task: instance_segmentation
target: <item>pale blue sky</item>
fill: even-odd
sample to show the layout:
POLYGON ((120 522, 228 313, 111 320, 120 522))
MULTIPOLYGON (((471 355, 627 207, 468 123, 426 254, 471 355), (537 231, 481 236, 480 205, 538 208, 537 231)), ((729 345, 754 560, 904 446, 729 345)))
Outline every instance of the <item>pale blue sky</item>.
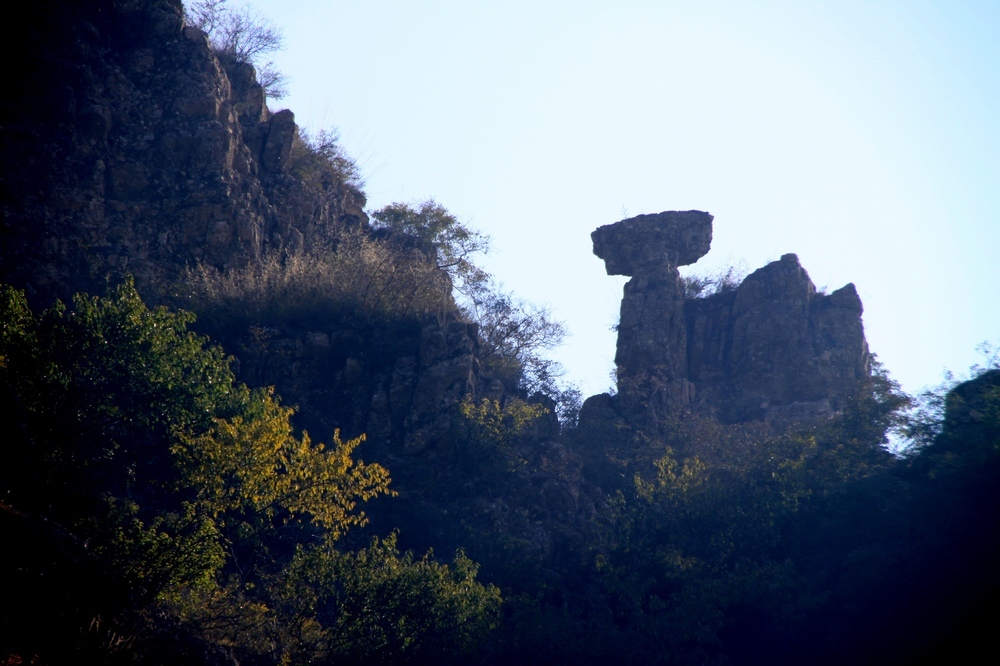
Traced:
POLYGON ((622 278, 608 277, 591 250, 589 234, 595 228, 630 215, 697 208, 715 214, 714 249, 693 268, 696 273, 743 261, 750 270, 795 251, 819 288, 854 282, 863 298, 868 342, 895 378, 910 392, 939 381, 945 368, 961 372, 977 360, 976 343, 1000 340, 1000 127, 1000 2, 641 2, 257 0, 252 4, 284 31, 287 49, 274 60, 290 79, 290 95, 271 108, 291 108, 306 129, 336 128, 364 172, 370 207, 433 198, 494 239, 486 267, 521 297, 550 307, 572 335, 556 355, 587 396, 609 387, 622 278))

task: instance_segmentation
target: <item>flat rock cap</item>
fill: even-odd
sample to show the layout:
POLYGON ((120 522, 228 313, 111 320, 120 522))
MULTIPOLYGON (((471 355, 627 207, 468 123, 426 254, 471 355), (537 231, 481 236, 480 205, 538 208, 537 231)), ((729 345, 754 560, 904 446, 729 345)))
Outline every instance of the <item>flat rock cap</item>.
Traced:
POLYGON ((708 252, 711 244, 713 216, 706 212, 692 210, 688 211, 667 211, 656 214, 645 214, 600 227, 591 234, 595 255, 604 260, 608 275, 625 275, 629 276, 658 273, 673 267, 692 264, 708 252))

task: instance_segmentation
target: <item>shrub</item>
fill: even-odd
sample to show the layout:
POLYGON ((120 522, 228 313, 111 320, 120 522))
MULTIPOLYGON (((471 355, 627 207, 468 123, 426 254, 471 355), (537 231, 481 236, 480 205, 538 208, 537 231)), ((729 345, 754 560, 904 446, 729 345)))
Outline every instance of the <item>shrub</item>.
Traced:
POLYGON ((189 4, 185 9, 185 17, 188 23, 202 30, 209 36, 210 42, 224 65, 230 62, 250 63, 257 71, 257 78, 269 98, 280 99, 288 93, 286 89, 287 77, 273 67, 273 62, 264 58, 283 48, 283 38, 281 32, 258 12, 245 5, 237 10, 226 5, 226 0, 198 0, 189 4))
POLYGON ((469 259, 477 253, 487 253, 489 245, 489 237, 462 224, 443 206, 431 199, 422 203, 416 208, 404 203, 394 203, 372 213, 376 226, 394 234, 406 234, 433 250, 438 267, 449 274, 459 292, 471 298, 488 287, 490 276, 469 259))
POLYGON ((519 388, 529 394, 540 391, 554 397, 558 393, 557 382, 563 371, 559 364, 543 356, 543 352, 561 344, 566 336, 566 330, 560 322, 552 320, 549 310, 525 302, 492 286, 482 290, 467 309, 468 315, 480 325, 480 358, 503 380, 512 388, 519 388))
POLYGON ((975 349, 982 356, 983 362, 972 365, 964 376, 958 377, 950 371, 945 373, 942 382, 936 386, 924 388, 914 399, 904 425, 901 429, 905 439, 900 453, 905 456, 913 456, 932 444, 940 435, 944 426, 946 407, 949 395, 961 383, 974 380, 992 370, 1000 369, 1000 345, 994 345, 987 341, 982 341, 975 349))
POLYGON ((308 189, 318 193, 326 193, 335 183, 342 183, 361 189, 364 184, 359 168, 353 159, 347 155, 339 143, 339 134, 333 130, 323 130, 314 135, 301 128, 293 142, 289 162, 289 172, 308 189))
POLYGON ((467 397, 459 406, 462 423, 462 444, 458 452, 459 463, 465 476, 472 478, 492 492, 499 492, 516 475, 528 465, 527 452, 522 446, 530 440, 529 433, 534 423, 549 411, 541 404, 529 404, 517 399, 508 400, 502 407, 497 400, 482 399, 478 404, 467 397))
POLYGON ((701 275, 688 275, 681 278, 685 288, 685 299, 705 298, 717 294, 730 292, 738 288, 747 275, 747 269, 745 264, 741 263, 713 273, 701 275))
POLYGON ((76 297, 70 310, 60 304, 35 317, 22 292, 0 286, 0 391, 10 436, 0 448, 0 528, 6 536, 19 536, 0 569, 5 604, 0 609, 0 655, 35 655, 38 663, 205 663, 185 653, 185 642, 200 643, 201 654, 226 652, 245 664, 314 663, 328 657, 358 663, 380 656, 393 663, 410 658, 437 664, 472 648, 493 625, 501 601, 497 590, 475 582, 477 566, 459 553, 451 567, 396 551, 394 535, 352 554, 337 549, 345 530, 367 522, 358 504, 389 492, 387 470, 352 457, 363 436, 344 443, 335 432, 329 448, 292 432, 291 413, 269 390, 252 391, 235 382, 226 357, 186 329, 193 317, 161 308, 147 310, 129 279, 106 298, 76 297))

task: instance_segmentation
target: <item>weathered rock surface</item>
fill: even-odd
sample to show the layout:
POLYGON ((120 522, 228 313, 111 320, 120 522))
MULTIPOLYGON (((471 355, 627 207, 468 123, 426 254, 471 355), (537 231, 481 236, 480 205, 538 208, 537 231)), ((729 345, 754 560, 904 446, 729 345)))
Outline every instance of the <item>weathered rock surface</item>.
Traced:
POLYGON ((605 261, 608 274, 634 276, 664 273, 683 265, 693 264, 709 251, 712 238, 712 215, 699 211, 668 211, 657 214, 641 215, 600 227, 591 234, 595 254, 605 261))
POLYGON ((0 104, 0 280, 25 289, 36 303, 67 296, 78 290, 104 291, 106 277, 131 272, 148 300, 166 292, 185 266, 200 262, 223 268, 243 265, 270 251, 292 249, 334 225, 366 222, 363 194, 347 182, 303 183, 302 174, 292 174, 299 137, 291 111, 270 114, 251 65, 232 64, 227 73, 199 29, 183 26, 181 0, 156 0, 102 8, 88 3, 41 3, 26 9, 39 13, 19 42, 18 64, 0 104))
POLYGON ((712 215, 698 211, 669 211, 654 215, 642 215, 601 227, 592 233, 595 254, 605 260, 607 273, 634 276, 625 286, 618 329, 616 361, 619 390, 623 403, 630 404, 638 400, 650 407, 686 404, 692 399, 692 388, 687 378, 686 331, 684 320, 684 288, 677 267, 693 263, 709 251, 712 234, 712 215))
POLYGON ((819 294, 795 254, 788 254, 749 275, 735 291, 687 301, 684 312, 687 328, 689 379, 697 386, 698 400, 714 406, 728 420, 743 420, 753 418, 801 418, 833 414, 838 404, 870 371, 870 359, 861 317, 864 308, 852 283, 828 295, 819 294))
POLYGON ((693 263, 710 249, 712 216, 694 210, 639 216, 600 228, 592 234, 595 254, 605 260, 608 274, 634 275, 624 288, 616 356, 620 404, 626 412, 642 409, 653 414, 669 408, 697 405, 712 407, 723 419, 735 421, 753 419, 800 420, 833 414, 838 404, 870 371, 870 361, 861 318, 863 307, 852 283, 828 295, 819 294, 795 255, 790 253, 751 274, 735 290, 687 300, 676 266, 693 263))
MULTIPOLYGON (((302 426, 318 434, 341 429, 345 438, 366 434, 374 446, 394 454, 435 454, 435 441, 453 429, 449 419, 456 417, 458 404, 466 397, 484 397, 491 391, 490 377, 482 377, 477 357, 478 345, 476 325, 455 319, 443 323, 432 318, 425 323, 393 328, 391 336, 375 329, 361 330, 344 325, 309 331, 252 327, 238 343, 227 345, 239 354, 241 376, 254 385, 275 385, 280 395, 294 397, 300 408, 302 426)), ((496 398, 503 400, 505 390, 500 385, 496 398)))

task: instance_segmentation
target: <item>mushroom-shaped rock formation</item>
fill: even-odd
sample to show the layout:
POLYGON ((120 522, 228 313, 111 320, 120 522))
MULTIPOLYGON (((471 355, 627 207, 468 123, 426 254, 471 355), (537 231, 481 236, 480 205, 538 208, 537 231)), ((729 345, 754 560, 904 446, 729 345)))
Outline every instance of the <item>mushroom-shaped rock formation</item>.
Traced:
POLYGON ((625 404, 655 409, 690 402, 694 393, 687 379, 686 330, 684 319, 684 287, 677 270, 678 266, 694 263, 709 251, 712 235, 712 215, 699 211, 667 211, 653 215, 642 215, 601 227, 592 233, 595 254, 605 260, 607 273, 634 276, 625 286, 618 331, 616 361, 619 392, 625 404))
POLYGON ((762 418, 786 421, 800 421, 832 414, 870 372, 870 359, 861 319, 862 304, 852 283, 826 296, 818 292, 795 254, 788 254, 749 275, 736 289, 688 300, 677 267, 695 262, 708 252, 712 237, 712 215, 698 211, 670 211, 652 215, 642 215, 598 228, 592 235, 595 254, 605 261, 607 273, 633 276, 624 287, 616 354, 619 410, 652 416, 669 409, 695 403, 713 408, 727 422, 762 418))
POLYGON ((598 228, 591 235, 595 254, 604 260, 608 274, 632 276, 659 273, 679 266, 693 264, 708 252, 711 244, 713 216, 705 212, 693 211, 668 211, 657 214, 641 215, 598 228))

